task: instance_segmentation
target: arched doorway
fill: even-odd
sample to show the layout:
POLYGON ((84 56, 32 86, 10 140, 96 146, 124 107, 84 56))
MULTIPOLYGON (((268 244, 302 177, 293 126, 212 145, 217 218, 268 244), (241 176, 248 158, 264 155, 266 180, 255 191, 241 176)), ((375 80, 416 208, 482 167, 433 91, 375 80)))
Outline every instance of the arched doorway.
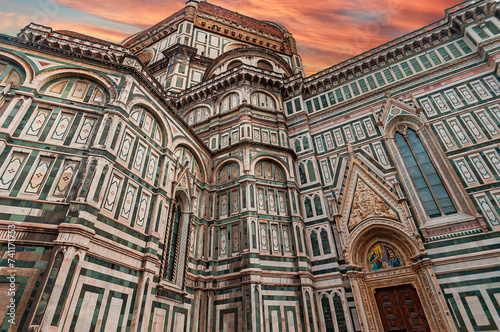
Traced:
POLYGON ((412 239, 401 230, 387 224, 375 223, 365 228, 353 241, 351 248, 355 248, 350 254, 350 270, 348 274, 363 331, 456 331, 433 270, 432 263, 419 248, 417 241, 412 239))

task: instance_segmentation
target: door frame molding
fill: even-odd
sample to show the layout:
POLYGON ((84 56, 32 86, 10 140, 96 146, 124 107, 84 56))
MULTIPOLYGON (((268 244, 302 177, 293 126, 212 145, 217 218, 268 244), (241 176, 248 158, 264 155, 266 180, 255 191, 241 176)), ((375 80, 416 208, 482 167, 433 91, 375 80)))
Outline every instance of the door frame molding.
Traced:
POLYGON ((419 297, 423 310, 431 331, 449 332, 457 332, 456 328, 433 269, 431 260, 427 257, 425 250, 421 250, 422 246, 417 239, 413 239, 404 231, 386 224, 384 225, 373 220, 366 223, 363 228, 352 240, 351 245, 352 249, 348 256, 349 262, 347 275, 350 281, 353 295, 362 331, 384 331, 381 318, 375 298, 375 290, 379 288, 409 284, 415 288, 419 297), (392 245, 399 249, 405 260, 406 266, 370 272, 366 260, 369 249, 377 242, 384 242, 392 245))

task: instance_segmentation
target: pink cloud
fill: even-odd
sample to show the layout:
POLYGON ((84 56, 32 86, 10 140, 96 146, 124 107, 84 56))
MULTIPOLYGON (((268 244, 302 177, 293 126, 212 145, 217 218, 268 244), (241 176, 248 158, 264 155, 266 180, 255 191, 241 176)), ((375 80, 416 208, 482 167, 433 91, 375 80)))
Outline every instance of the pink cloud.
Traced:
MULTIPOLYGON (((459 2, 450 0, 426 0, 414 1, 392 0, 331 0, 327 1, 311 0, 215 0, 209 2, 254 18, 279 22, 285 26, 295 37, 307 74, 312 74, 386 42, 436 21, 444 17, 444 10, 459 2)), ((109 20, 137 27, 138 30, 143 30, 157 23, 185 6, 185 0, 155 1, 147 0, 140 3, 130 0, 111 1, 91 0, 57 0, 60 5, 109 20)), ((123 32, 111 29, 71 23, 71 18, 51 22, 52 28, 72 30, 115 42, 123 40, 128 35, 123 32)), ((3 31, 5 23, 0 26, 3 31)))

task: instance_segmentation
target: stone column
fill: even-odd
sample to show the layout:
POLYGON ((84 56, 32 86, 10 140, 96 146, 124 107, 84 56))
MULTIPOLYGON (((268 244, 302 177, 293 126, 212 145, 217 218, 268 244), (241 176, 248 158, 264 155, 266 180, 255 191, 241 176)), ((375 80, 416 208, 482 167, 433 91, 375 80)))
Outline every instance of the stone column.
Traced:
POLYGON ((432 317, 428 317, 429 319, 433 319, 441 331, 449 331, 456 332, 457 330, 454 322, 439 285, 432 266, 433 264, 430 258, 425 258, 414 265, 415 270, 422 285, 424 292, 428 299, 421 299, 422 302, 428 300, 430 308, 433 313, 432 317))
POLYGON ((376 322, 371 309, 368 298, 369 294, 367 293, 363 274, 359 272, 353 271, 348 271, 347 274, 351 284, 351 287, 361 327, 361 331, 376 331, 376 322))

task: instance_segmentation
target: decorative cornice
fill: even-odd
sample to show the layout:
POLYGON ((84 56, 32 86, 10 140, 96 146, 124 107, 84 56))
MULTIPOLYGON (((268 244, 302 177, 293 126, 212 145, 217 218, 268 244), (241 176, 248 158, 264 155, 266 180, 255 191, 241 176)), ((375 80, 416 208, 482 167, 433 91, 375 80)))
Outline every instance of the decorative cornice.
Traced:
POLYGON ((70 51, 70 52, 79 54, 116 63, 122 63, 126 56, 132 54, 128 49, 116 44, 102 42, 101 43, 63 34, 53 30, 52 28, 30 23, 28 26, 24 27, 18 35, 19 39, 39 44, 43 44, 54 47, 70 51))
POLYGON ((241 47, 224 53, 212 61, 212 63, 206 69, 204 74, 203 81, 205 81, 209 79, 213 73, 214 70, 222 63, 228 61, 233 58, 247 56, 259 56, 270 60, 278 64, 287 72, 287 76, 293 75, 293 71, 289 64, 285 60, 279 56, 274 52, 261 47, 247 46, 249 47, 241 47))
POLYGON ((184 108, 191 103, 205 99, 217 95, 218 91, 223 91, 222 88, 232 86, 237 82, 241 82, 245 78, 248 80, 258 82, 267 86, 280 88, 283 80, 283 75, 272 72, 255 67, 246 65, 242 65, 219 75, 214 77, 201 84, 192 87, 177 94, 171 94, 172 100, 176 105, 178 109, 184 108))

